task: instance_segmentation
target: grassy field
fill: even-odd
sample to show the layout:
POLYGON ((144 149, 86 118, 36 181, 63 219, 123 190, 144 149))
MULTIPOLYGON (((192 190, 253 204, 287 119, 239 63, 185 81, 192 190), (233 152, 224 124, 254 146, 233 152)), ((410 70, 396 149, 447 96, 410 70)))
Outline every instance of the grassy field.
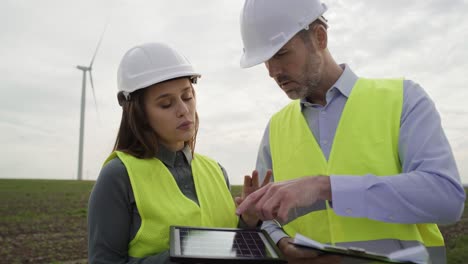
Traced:
POLYGON ((85 259, 87 255, 86 219, 88 198, 94 182, 86 181, 27 180, 0 180, 0 198, 2 202, 0 206, 0 263, 62 263, 66 261, 85 259))
MULTIPOLYGON (((87 251, 86 217, 87 207, 87 201, 94 182, 90 181, 32 180, 0 180, 0 245, 0 263, 86 263, 87 251)), ((449 263, 458 264, 467 263, 468 257, 468 207, 465 203, 465 211, 462 220, 456 224, 447 226, 440 226, 447 243, 449 263)), ((240 186, 233 186, 232 191, 234 197, 240 192, 240 186)))

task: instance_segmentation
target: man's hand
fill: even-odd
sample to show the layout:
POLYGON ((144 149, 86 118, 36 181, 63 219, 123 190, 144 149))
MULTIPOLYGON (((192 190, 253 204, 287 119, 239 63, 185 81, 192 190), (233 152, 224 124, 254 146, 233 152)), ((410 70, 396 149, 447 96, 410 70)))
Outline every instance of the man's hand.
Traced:
POLYGON ((242 214, 246 211, 254 208, 259 218, 263 220, 270 220, 277 219, 282 222, 287 222, 289 210, 293 208, 312 206, 318 200, 331 200, 331 191, 330 178, 327 176, 308 176, 292 180, 274 183, 270 183, 247 196, 239 206, 236 211, 238 215, 242 214))
MULTIPOLYGON (((260 188, 266 185, 270 182, 272 174, 271 170, 267 171, 261 186, 259 186, 259 182, 258 171, 254 170, 251 177, 248 175, 244 176, 244 183, 241 195, 241 197, 235 197, 236 207, 243 203, 244 200, 252 193, 256 191, 260 188)), ((250 227, 255 227, 259 220, 259 218, 256 213, 255 209, 252 205, 251 207, 245 209, 242 214, 242 218, 246 224, 250 227)))
POLYGON ((284 237, 278 242, 278 246, 281 251, 288 262, 288 264, 337 264, 341 263, 341 259, 339 256, 329 255, 319 255, 318 251, 304 249, 297 247, 290 243, 293 239, 289 237, 284 237))

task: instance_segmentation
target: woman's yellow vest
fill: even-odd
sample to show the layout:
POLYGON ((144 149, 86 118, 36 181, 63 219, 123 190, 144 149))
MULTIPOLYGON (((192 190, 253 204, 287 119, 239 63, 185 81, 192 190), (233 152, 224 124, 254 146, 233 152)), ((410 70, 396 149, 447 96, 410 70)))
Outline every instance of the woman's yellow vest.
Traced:
POLYGON ((143 257, 156 254, 169 249, 169 229, 170 225, 216 227, 237 227, 238 218, 235 214, 235 205, 222 172, 217 162, 205 156, 195 154, 191 164, 193 177, 199 205, 185 196, 180 190, 173 176, 164 164, 158 159, 139 159, 133 156, 119 151, 114 151, 106 161, 106 163, 117 156, 126 167, 130 180, 136 203, 141 219, 141 225, 135 237, 129 244, 129 257, 143 257))
MULTIPOLYGON (((270 122, 270 143, 274 176, 276 181, 282 181, 312 175, 354 175, 358 177, 368 174, 372 174, 383 177, 389 177, 402 172, 398 154, 398 146, 400 121, 403 99, 403 80, 381 80, 359 79, 353 88, 344 109, 339 123, 336 132, 328 163, 301 112, 300 103, 297 99, 273 116, 270 122)), ((298 218, 283 227, 290 237, 300 233, 322 243, 329 243, 333 245, 337 243, 389 239, 408 241, 419 241, 427 247, 435 247, 444 246, 443 238, 436 224, 403 224, 389 223, 363 218, 355 218, 336 215, 327 202, 323 202, 322 206, 313 206, 319 209, 298 218)))

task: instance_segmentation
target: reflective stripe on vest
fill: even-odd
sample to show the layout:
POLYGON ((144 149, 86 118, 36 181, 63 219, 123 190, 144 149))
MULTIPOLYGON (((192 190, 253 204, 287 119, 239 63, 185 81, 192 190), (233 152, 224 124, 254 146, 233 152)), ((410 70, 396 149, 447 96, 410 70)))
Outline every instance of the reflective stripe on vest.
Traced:
POLYGON ((124 163, 129 176, 136 203, 141 219, 141 225, 135 237, 129 244, 129 257, 142 257, 156 254, 169 249, 169 225, 217 227, 237 227, 238 218, 235 214, 235 206, 231 195, 222 172, 217 162, 207 157, 197 154, 193 158, 191 164, 199 205, 185 196, 180 190, 173 176, 164 164, 158 159, 139 159, 117 150, 108 158, 106 162, 117 156, 124 163))
MULTIPOLYGON (((352 90, 344 109, 337 128, 328 162, 324 156, 301 111, 300 104, 298 100, 292 102, 271 118, 270 125, 270 144, 275 181, 282 181, 312 175, 365 175, 370 173, 381 177, 401 173, 401 166, 398 154, 398 145, 400 121, 403 99, 403 80, 374 80, 361 78, 356 83, 352 90)), ((284 226, 284 230, 292 237, 297 232, 323 243, 337 244, 360 241, 396 240, 418 242, 423 243, 427 248, 444 247, 443 238, 436 224, 403 224, 389 223, 363 218, 357 218, 345 217, 336 215, 327 202, 320 201, 313 206, 312 212, 298 218, 284 226)), ((385 252, 384 248, 375 252, 385 252)), ((446 259, 444 254, 441 258, 446 259)))

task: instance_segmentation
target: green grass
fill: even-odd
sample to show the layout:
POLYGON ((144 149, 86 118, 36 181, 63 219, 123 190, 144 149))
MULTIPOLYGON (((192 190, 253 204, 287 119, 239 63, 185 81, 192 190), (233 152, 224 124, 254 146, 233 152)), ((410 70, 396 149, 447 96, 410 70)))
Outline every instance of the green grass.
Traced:
POLYGON ((86 258, 87 252, 86 223, 87 203, 90 191, 94 182, 88 181, 31 180, 0 180, 0 230, 0 258, 2 263, 49 263, 54 262, 61 263, 65 261, 82 259, 86 258))
MULTIPOLYGON (((94 182, 90 181, 40 180, 0 180, 0 231, 0 263, 86 263, 87 253, 87 242, 86 219, 88 198, 94 182)), ((441 230, 444 236, 448 253, 448 264, 459 264, 466 263, 468 258, 468 204, 465 204, 465 211, 461 221, 453 225, 441 226, 441 230)), ((234 196, 240 196, 242 186, 232 186, 231 192, 234 196)))

